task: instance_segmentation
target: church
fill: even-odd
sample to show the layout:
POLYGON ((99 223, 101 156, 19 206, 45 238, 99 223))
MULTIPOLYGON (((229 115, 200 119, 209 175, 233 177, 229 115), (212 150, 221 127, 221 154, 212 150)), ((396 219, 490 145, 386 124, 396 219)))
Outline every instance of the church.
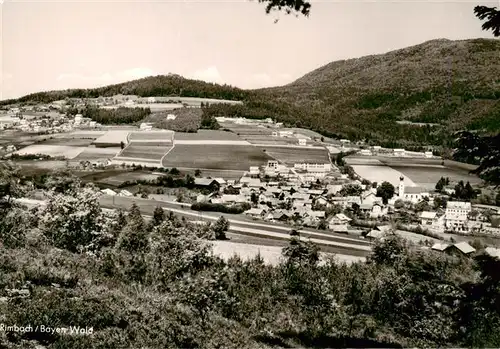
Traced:
POLYGON ((404 201, 408 201, 414 203, 418 203, 424 199, 424 197, 430 198, 429 197, 429 193, 426 189, 419 187, 406 187, 404 183, 404 177, 402 176, 401 175, 400 180, 398 192, 398 198, 404 201))

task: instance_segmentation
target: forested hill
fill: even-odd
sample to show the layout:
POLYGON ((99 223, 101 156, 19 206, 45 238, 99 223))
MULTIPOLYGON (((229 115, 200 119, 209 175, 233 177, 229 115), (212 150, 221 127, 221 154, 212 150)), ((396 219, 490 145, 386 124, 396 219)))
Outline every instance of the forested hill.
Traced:
POLYGON ((247 96, 247 91, 227 85, 220 85, 197 80, 188 79, 178 75, 172 74, 167 75, 153 76, 131 81, 97 88, 91 89, 72 89, 56 91, 42 92, 27 95, 18 99, 1 101, 0 105, 3 105, 22 102, 29 102, 46 103, 67 98, 88 98, 107 97, 120 94, 127 95, 137 95, 142 97, 155 96, 168 96, 191 97, 210 98, 232 100, 242 100, 247 96))
POLYGON ((455 41, 440 39, 383 54, 332 62, 309 73, 289 85, 257 90, 246 90, 188 79, 175 75, 151 77, 100 88, 85 90, 72 90, 38 93, 20 98, 20 102, 34 101, 43 102, 71 97, 86 97, 109 96, 116 94, 135 94, 141 96, 174 96, 215 98, 246 101, 244 106, 213 105, 205 111, 215 116, 243 116, 255 118, 271 117, 292 126, 309 128, 325 135, 354 139, 366 139, 384 146, 401 146, 408 147, 431 144, 449 146, 454 132, 461 129, 477 130, 487 134, 494 134, 500 131, 500 40, 479 39, 455 41), (422 126, 404 124, 400 122, 434 124, 422 126))
POLYGON ((305 109, 299 121, 320 130, 349 135, 354 138, 368 138, 382 140, 392 140, 396 142, 438 143, 453 131, 459 129, 480 130, 490 133, 500 132, 500 40, 479 39, 455 41, 439 39, 384 54, 333 62, 309 73, 289 85, 260 90, 273 98, 295 107, 305 109), (396 124, 397 120, 424 123, 437 123, 443 126, 431 129, 396 124))

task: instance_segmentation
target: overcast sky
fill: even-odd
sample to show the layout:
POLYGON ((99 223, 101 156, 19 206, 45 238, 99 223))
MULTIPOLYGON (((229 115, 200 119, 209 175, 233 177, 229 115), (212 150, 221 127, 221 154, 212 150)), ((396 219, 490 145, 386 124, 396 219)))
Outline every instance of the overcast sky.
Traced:
POLYGON ((461 39, 493 36, 488 32, 481 32, 481 22, 473 16, 473 7, 480 4, 499 7, 499 2, 447 1, 328 1, 314 1, 309 18, 273 14, 266 15, 262 4, 252 1, 237 0, 155 1, 146 2, 132 1, 61 1, 57 2, 1 0, 1 45, 2 98, 6 99, 44 90, 100 86, 152 75, 172 73, 208 81, 231 84, 243 88, 255 88, 287 84, 314 69, 331 61, 385 52, 438 38, 461 39))

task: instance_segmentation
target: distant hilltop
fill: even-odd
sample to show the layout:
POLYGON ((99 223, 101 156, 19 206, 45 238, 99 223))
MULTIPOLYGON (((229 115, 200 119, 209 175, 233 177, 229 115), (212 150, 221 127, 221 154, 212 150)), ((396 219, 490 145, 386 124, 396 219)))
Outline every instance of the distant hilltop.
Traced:
POLYGON ((382 54, 332 62, 307 74, 288 85, 255 90, 245 90, 227 85, 221 85, 183 78, 177 75, 156 76, 94 89, 81 89, 35 93, 15 100, 1 101, 1 105, 17 103, 46 103, 71 97, 90 98, 120 95, 136 95, 142 97, 173 96, 218 99, 233 101, 243 101, 244 105, 214 106, 213 115, 255 118, 270 118, 293 127, 305 127, 329 137, 363 140, 389 148, 402 147, 410 150, 424 145, 450 147, 453 141, 453 132, 464 129, 475 130, 482 133, 493 134, 500 132, 500 63, 500 41, 493 39, 451 40, 439 39, 382 54))

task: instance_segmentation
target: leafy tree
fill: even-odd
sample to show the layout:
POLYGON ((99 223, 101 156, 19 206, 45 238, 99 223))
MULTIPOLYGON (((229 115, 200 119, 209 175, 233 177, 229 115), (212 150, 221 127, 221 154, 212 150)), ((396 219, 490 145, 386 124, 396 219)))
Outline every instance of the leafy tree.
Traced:
POLYGON ((443 189, 446 184, 446 179, 443 177, 442 176, 436 184, 435 188, 437 192, 442 192, 443 189))
POLYGON ((319 247, 311 241, 305 241, 305 242, 300 239, 300 235, 292 235, 288 246, 282 249, 282 254, 288 264, 295 265, 316 265, 319 261, 319 247))
POLYGON ((225 240, 226 238, 226 233, 229 229, 230 225, 229 221, 223 216, 220 216, 220 217, 214 224, 212 228, 214 232, 216 240, 225 240))
POLYGON ((82 189, 71 195, 66 195, 58 193, 53 193, 50 197, 46 207, 41 209, 39 214, 40 218, 40 227, 42 232, 52 243, 55 247, 66 249, 72 252, 76 252, 84 248, 89 248, 93 245, 97 244, 102 237, 107 234, 106 228, 107 224, 98 202, 98 195, 90 189, 82 189))
POLYGON ((305 16, 308 16, 310 11, 311 5, 309 1, 299 0, 259 0, 259 3, 266 3, 266 13, 269 14, 272 10, 282 11, 284 10, 286 14, 294 13, 298 14, 299 13, 305 16))
POLYGON ((339 193, 342 196, 360 196, 363 191, 362 187, 360 185, 356 184, 348 184, 343 186, 339 193))
POLYGON ((251 202, 256 205, 257 203, 258 205, 259 195, 257 193, 253 192, 251 195, 251 202))
POLYGON ((393 197, 395 192, 395 190, 394 186, 390 183, 386 181, 384 181, 377 189, 377 191, 376 196, 381 197, 383 201, 384 204, 387 204, 389 199, 393 197))
POLYGON ((131 208, 127 217, 127 224, 123 230, 120 235, 117 243, 119 249, 126 251, 130 253, 139 253, 147 251, 148 243, 145 222, 136 203, 133 203, 131 208))
POLYGON ((482 29, 486 31, 491 30, 496 38, 500 36, 500 10, 497 10, 496 7, 476 6, 474 10, 475 15, 481 20, 486 20, 482 25, 482 29))
POLYGON ((162 207, 161 206, 157 206, 154 211, 153 213, 153 217, 152 222, 153 222, 153 226, 159 226, 165 219, 165 213, 162 207))
POLYGON ((201 177, 202 173, 200 169, 196 169, 194 173, 194 176, 197 177, 201 177))
POLYGON ((408 248, 403 239, 399 236, 395 234, 386 234, 385 238, 376 242, 372 254, 369 259, 372 263, 373 262, 378 265, 394 265, 402 261, 406 254, 407 254, 408 248))

